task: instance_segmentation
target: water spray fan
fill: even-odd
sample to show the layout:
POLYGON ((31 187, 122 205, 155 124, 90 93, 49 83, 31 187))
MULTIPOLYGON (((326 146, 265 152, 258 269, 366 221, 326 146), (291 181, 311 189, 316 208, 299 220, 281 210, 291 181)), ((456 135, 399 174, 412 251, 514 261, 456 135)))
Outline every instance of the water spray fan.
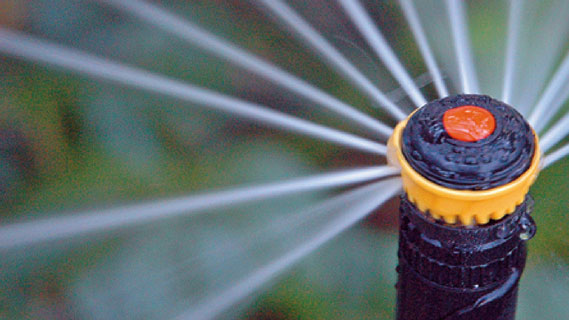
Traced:
POLYGON ((533 201, 528 193, 539 172, 540 152, 537 136, 532 128, 516 110, 504 103, 483 95, 457 95, 429 102, 397 125, 389 142, 388 162, 400 167, 405 194, 401 197, 398 279, 397 288, 397 319, 514 319, 518 282, 525 265, 527 252, 526 241, 532 238, 536 230, 531 214, 533 201))

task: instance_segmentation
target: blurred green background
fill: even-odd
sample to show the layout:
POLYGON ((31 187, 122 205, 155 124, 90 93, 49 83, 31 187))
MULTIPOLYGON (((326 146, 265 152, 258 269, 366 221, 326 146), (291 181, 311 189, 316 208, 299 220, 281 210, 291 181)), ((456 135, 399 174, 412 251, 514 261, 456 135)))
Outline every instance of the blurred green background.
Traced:
MULTIPOLYGON (((234 185, 273 181, 343 168, 385 163, 383 159, 282 132, 182 102, 67 73, 2 56, 0 60, 0 222, 6 223, 145 200, 176 196, 234 185)), ((180 219, 88 238, 46 244, 0 253, 0 319, 162 319, 172 317, 203 297, 234 281, 290 247, 291 235, 247 237, 279 218, 335 194, 321 192, 219 210, 200 218, 180 219), (259 247, 246 251, 238 240, 259 242, 259 247)), ((0 4, 0 24, 33 35, 248 100, 259 102, 281 111, 364 135, 364 131, 313 107, 309 103, 146 24, 89 1, 63 0, 3 0, 0 4)), ((391 319, 394 315, 397 237, 396 228, 397 200, 393 200, 357 227, 345 232, 268 286, 267 290, 224 315, 226 319, 391 319)), ((348 83, 248 2, 247 1, 160 1, 163 6, 221 36, 264 57, 377 118, 394 124, 348 83)), ((536 204, 534 216, 540 230, 531 242, 528 266, 521 285, 518 319, 564 319, 569 313, 568 227, 569 161, 562 161, 544 171, 532 191, 536 204)), ((299 2, 293 4, 376 84, 410 111, 411 105, 336 5, 327 1, 299 2)), ((501 64, 508 4, 504 1, 469 2, 472 42, 483 83, 491 95, 501 88, 486 72, 501 64)), ((419 77, 426 71, 412 37, 395 1, 367 3, 368 9, 413 77, 419 77)), ((440 44, 435 50, 446 66, 453 59, 451 45, 440 44)), ((431 84, 422 89, 431 100, 436 96, 431 84)), ((433 42, 450 41, 430 30, 433 42)), ((445 72, 449 81, 455 77, 450 67, 445 72)), ((432 10, 440 10, 443 1, 435 1, 432 10)), ((536 12, 546 18, 547 10, 536 12)))

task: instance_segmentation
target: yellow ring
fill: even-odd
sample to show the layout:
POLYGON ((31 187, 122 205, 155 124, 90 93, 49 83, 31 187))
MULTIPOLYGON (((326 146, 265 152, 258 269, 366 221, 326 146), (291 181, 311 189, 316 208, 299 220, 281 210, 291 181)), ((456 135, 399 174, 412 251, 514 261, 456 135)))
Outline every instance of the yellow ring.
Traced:
POLYGON ((401 150, 401 137, 408 120, 412 115, 398 124, 388 142, 388 158, 389 164, 400 166, 404 189, 410 201, 414 203, 422 212, 427 212, 436 219, 444 219, 446 223, 454 224, 459 220, 463 225, 486 224, 492 219, 497 220, 514 211, 517 205, 522 203, 531 186, 538 176, 540 159, 541 156, 537 136, 534 131, 535 141, 535 148, 532 162, 528 170, 515 180, 505 185, 491 189, 478 191, 450 189, 434 183, 422 176, 413 169, 406 160, 401 150))

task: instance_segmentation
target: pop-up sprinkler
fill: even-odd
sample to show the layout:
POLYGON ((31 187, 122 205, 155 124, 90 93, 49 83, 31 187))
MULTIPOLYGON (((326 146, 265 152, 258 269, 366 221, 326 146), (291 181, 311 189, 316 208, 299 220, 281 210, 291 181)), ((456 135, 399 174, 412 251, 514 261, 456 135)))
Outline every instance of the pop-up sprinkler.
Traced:
POLYGON ((391 163, 400 166, 405 193, 401 198, 398 278, 397 289, 397 320, 460 319, 514 319, 518 284, 526 259, 526 241, 532 238, 536 229, 530 214, 532 210, 532 200, 527 191, 538 175, 540 153, 536 134, 520 114, 511 107, 487 96, 475 95, 457 95, 428 103, 399 124, 389 142, 391 163))

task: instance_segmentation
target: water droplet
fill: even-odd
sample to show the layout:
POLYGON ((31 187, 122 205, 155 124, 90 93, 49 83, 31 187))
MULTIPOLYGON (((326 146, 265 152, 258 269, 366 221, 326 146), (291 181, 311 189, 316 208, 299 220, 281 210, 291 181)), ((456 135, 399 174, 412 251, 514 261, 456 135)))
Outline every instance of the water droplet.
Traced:
POLYGON ((520 219, 521 229, 521 231, 519 235, 520 239, 524 241, 527 241, 534 237, 535 234, 537 229, 534 221, 532 217, 527 214, 520 219))
POLYGON ((416 150, 415 149, 412 153, 413 158, 419 161, 422 161, 423 158, 421 154, 416 150))
POLYGON ((511 235, 514 229, 506 225, 502 225, 497 231, 496 235, 500 238, 504 239, 511 235))
POLYGON ((478 162, 477 159, 473 156, 468 156, 470 157, 466 157, 465 162, 465 164, 471 165, 475 165, 479 163, 478 162))
POLYGON ((527 215, 530 215, 533 211, 535 203, 534 198, 528 195, 526 198, 526 211, 527 215))

